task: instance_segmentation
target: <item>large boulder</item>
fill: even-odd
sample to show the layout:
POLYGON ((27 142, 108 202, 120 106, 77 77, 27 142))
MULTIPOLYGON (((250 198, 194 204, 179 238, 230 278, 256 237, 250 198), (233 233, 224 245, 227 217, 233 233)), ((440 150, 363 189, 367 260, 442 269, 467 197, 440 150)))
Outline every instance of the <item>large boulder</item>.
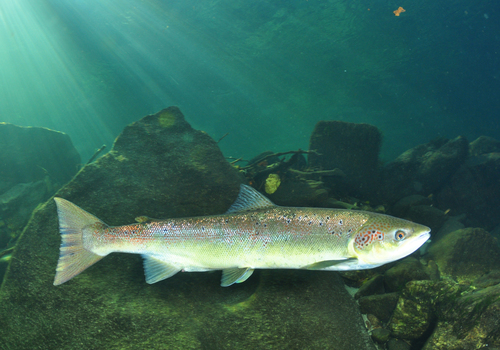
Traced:
POLYGON ((480 228, 465 228, 447 234, 429 248, 427 258, 434 260, 437 264, 442 275, 449 276, 459 280, 471 281, 494 269, 500 268, 500 247, 498 246, 497 239, 492 236, 486 231, 480 228))
POLYGON ((22 127, 7 123, 0 123, 0 165, 0 194, 18 183, 28 183, 43 180, 48 174, 52 181, 61 185, 69 181, 75 174, 81 161, 80 157, 67 134, 45 128, 35 127, 22 127))
POLYGON ((496 285, 482 289, 478 289, 461 295, 452 302, 442 305, 437 309, 439 317, 435 329, 423 348, 423 350, 464 350, 487 349, 500 349, 500 327, 498 322, 500 313, 500 283, 496 285))
MULTIPOLYGON (((60 244, 55 203, 51 200, 36 210, 19 241, 0 292, 0 332, 1 346, 10 349, 238 349, 261 348, 286 349, 294 348, 374 349, 354 300, 347 292, 339 276, 335 272, 270 270, 258 271, 246 282, 226 288, 220 287, 220 273, 182 273, 152 285, 145 284, 141 256, 126 254, 112 254, 61 286, 52 286, 60 244)), ((57 193, 99 217, 108 224, 119 225, 133 222, 135 217, 145 215, 158 218, 224 213, 237 196, 240 180, 238 173, 226 162, 215 142, 205 133, 192 129, 177 108, 171 107, 154 115, 150 115, 128 126, 117 139, 111 152, 83 169, 71 182, 57 193)))
POLYGON ((421 348, 425 350, 472 350, 480 348, 498 348, 500 344, 500 326, 498 320, 500 309, 500 284, 484 288, 472 287, 457 283, 449 279, 442 281, 413 281, 408 283, 402 291, 396 307, 388 326, 394 337, 410 341, 414 348, 421 348))
POLYGON ((19 235, 26 224, 34 208, 54 194, 56 190, 71 179, 77 172, 80 166, 80 157, 67 134, 45 128, 35 127, 22 127, 7 123, 0 123, 0 250, 6 247, 9 241, 14 241, 19 235))
POLYGON ((481 137, 470 144, 470 153, 467 160, 445 185, 444 187, 436 197, 437 204, 442 208, 446 208, 451 209, 454 214, 466 214, 466 225, 486 228, 491 229, 500 224, 500 218, 498 214, 500 210, 500 142, 494 139, 485 137, 481 137))
POLYGON ((373 191, 373 186, 378 178, 379 162, 378 157, 382 141, 382 135, 377 127, 367 124, 360 124, 337 121, 320 121, 316 125, 310 139, 309 149, 317 152, 309 154, 309 167, 327 170, 338 168, 345 173, 345 177, 326 178, 322 179, 337 192, 349 193, 351 195, 361 195, 365 196, 373 191))
POLYGON ((452 140, 440 139, 417 146, 403 153, 396 159, 385 166, 382 171, 383 185, 383 191, 380 193, 385 196, 386 200, 390 202, 395 202, 407 196, 417 194, 427 196, 437 191, 445 185, 449 179, 459 168, 464 162, 468 153, 468 141, 463 137, 460 136, 452 140))
POLYGON ((411 281, 420 280, 426 280, 431 279, 429 275, 425 270, 424 266, 417 259, 410 256, 404 259, 399 261, 396 265, 385 271, 384 278, 385 290, 389 292, 398 292, 403 289, 406 284, 411 281))

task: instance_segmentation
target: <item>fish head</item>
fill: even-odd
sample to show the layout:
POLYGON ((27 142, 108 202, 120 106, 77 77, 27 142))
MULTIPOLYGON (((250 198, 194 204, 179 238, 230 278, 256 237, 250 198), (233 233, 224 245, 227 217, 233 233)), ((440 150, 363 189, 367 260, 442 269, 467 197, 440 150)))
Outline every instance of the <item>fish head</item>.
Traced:
POLYGON ((382 214, 375 214, 371 213, 370 217, 352 238, 349 247, 350 253, 357 258, 361 264, 372 265, 380 265, 400 259, 412 253, 422 246, 430 238, 430 228, 410 221, 382 214))

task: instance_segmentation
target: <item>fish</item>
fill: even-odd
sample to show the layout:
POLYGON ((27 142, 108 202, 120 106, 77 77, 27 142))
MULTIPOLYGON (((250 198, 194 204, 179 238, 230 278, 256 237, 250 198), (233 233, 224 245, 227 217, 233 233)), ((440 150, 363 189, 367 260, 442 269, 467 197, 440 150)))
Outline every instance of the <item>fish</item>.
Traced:
POLYGON ((241 184, 238 197, 225 214, 157 220, 139 216, 137 223, 120 226, 111 226, 67 200, 55 196, 61 239, 60 253, 53 285, 59 285, 71 279, 109 254, 114 252, 142 254, 146 282, 152 284, 173 276, 179 272, 196 272, 222 270, 221 286, 225 287, 246 281, 256 269, 295 269, 344 271, 374 268, 402 258, 414 252, 430 238, 430 229, 423 225, 388 215, 356 210, 278 206, 252 187, 241 184))

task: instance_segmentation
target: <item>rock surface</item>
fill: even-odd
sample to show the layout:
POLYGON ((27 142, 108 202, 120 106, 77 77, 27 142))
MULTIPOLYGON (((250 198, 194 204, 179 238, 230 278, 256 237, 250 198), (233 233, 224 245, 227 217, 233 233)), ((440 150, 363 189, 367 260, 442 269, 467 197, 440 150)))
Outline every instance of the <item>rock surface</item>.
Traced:
POLYGON ((450 276, 459 280, 471 281, 494 269, 500 268, 500 249, 498 245, 497 240, 486 231, 479 228, 466 228, 447 234, 429 248, 428 253, 428 259, 434 260, 437 264, 442 275, 450 276))
POLYGON ((412 257, 408 257, 398 262, 394 267, 387 270, 384 274, 384 282, 386 291, 391 292, 400 292, 409 281, 421 280, 425 280, 430 279, 429 275, 425 270, 422 264, 416 259, 412 257))
MULTIPOLYGON (((339 276, 335 272, 270 270, 258 271, 246 282, 227 288, 220 287, 220 273, 182 273, 153 285, 145 284, 141 257, 128 254, 112 254, 61 286, 52 286, 59 250, 60 240, 54 201, 50 200, 37 209, 20 239, 0 292, 0 335, 2 349, 255 349, 259 348, 290 349, 318 348, 329 349, 374 349, 353 298, 347 293, 339 276)), ((135 217, 143 215, 160 218, 223 213, 237 196, 240 178, 223 157, 216 144, 207 134, 192 129, 177 108, 172 107, 127 126, 118 138, 111 152, 85 168, 57 194, 96 214, 106 223, 116 225, 131 223, 135 217)))
POLYGON ((500 326, 498 322, 498 315, 500 311, 500 284, 481 289, 472 288, 465 285, 458 284, 450 280, 444 281, 415 281, 408 283, 402 292, 394 313, 389 324, 393 336, 410 341, 413 346, 427 350, 459 350, 471 350, 481 348, 493 349, 500 346, 500 326))
POLYGON ((13 186, 13 184, 34 182, 44 179, 47 174, 51 177, 52 181, 61 185, 69 181, 77 171, 77 167, 81 161, 80 157, 67 134, 45 128, 33 127, 22 127, 7 123, 0 123, 0 163, 0 193, 13 186))
POLYGON ((453 350, 498 349, 500 346, 500 328, 498 320, 500 313, 500 284, 466 294, 447 304, 442 305, 438 310, 440 316, 432 335, 426 343, 423 350, 453 350))
POLYGON ((0 123, 0 250, 4 249, 8 244, 12 244, 22 231, 35 207, 53 195, 57 189, 67 182, 76 174, 80 164, 80 157, 73 145, 68 135, 45 128, 33 127, 22 127, 7 123, 0 123))
POLYGON ((385 196, 387 201, 392 202, 398 201, 406 196, 417 194, 428 196, 443 187, 451 176, 455 173, 464 162, 468 153, 468 141, 463 137, 460 136, 452 140, 440 139, 417 146, 403 153, 395 160, 385 166, 382 172, 383 186, 384 190, 380 193, 385 196))
POLYGON ((448 208, 452 210, 453 215, 462 214, 466 214, 466 226, 470 226, 483 227, 489 230, 500 224, 500 219, 498 214, 500 210, 500 170, 500 142, 494 139, 481 137, 470 144, 471 151, 466 163, 451 177, 442 190, 436 197, 436 201, 441 208, 448 208))
POLYGON ((310 139, 309 150, 316 150, 318 154, 313 153, 309 155, 309 166, 326 170, 338 168, 346 174, 346 177, 341 180, 335 178, 335 181, 341 181, 334 190, 339 191, 349 192, 353 195, 365 194, 371 192, 374 181, 378 179, 379 165, 379 161, 378 157, 382 139, 381 132, 374 126, 367 124, 358 124, 339 121, 322 121, 317 123, 310 139))
POLYGON ((359 299, 359 298, 376 294, 383 294, 385 291, 383 280, 383 276, 379 275, 376 275, 363 283, 358 290, 355 295, 355 299, 359 299))
POLYGON ((390 318, 398 301, 399 293, 385 293, 387 294, 372 295, 363 297, 358 300, 360 307, 361 313, 366 314, 371 314, 375 316, 383 322, 387 322, 390 318))

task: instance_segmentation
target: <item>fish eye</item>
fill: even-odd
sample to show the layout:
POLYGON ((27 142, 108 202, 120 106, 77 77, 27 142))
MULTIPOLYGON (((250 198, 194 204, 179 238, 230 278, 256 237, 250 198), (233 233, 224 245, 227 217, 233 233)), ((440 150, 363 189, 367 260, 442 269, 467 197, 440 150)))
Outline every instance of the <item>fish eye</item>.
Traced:
POLYGON ((406 233, 404 231, 400 230, 399 230, 395 232, 395 236, 394 236, 397 241, 402 241, 406 237, 406 233))

